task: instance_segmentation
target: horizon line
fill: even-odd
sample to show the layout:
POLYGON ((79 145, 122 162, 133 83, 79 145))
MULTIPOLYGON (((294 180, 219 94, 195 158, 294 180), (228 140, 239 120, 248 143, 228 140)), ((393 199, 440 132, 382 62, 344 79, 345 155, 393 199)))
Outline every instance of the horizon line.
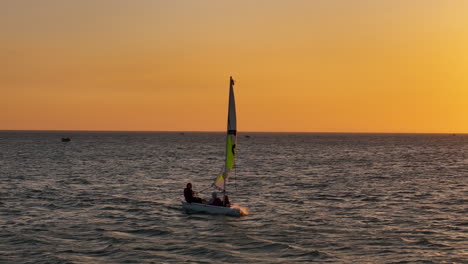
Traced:
MULTIPOLYGON (((85 130, 75 130, 63 129, 65 130, 57 129, 0 129, 0 132, 141 132, 156 133, 160 132, 177 133, 222 133, 227 131, 222 130, 218 131, 189 130, 85 130)), ((361 132, 339 131, 236 131, 242 133, 292 133, 315 134, 457 134, 461 135, 468 134, 468 132, 361 132)))

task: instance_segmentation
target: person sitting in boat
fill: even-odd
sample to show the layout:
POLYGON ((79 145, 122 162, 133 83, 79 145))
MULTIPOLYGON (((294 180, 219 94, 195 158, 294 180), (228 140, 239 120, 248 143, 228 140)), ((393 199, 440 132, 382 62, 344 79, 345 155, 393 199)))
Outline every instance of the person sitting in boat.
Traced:
POLYGON ((220 198, 217 197, 217 193, 215 192, 212 193, 212 198, 209 202, 210 205, 217 206, 223 206, 223 203, 220 198))
POLYGON ((184 190, 184 194, 185 200, 189 203, 201 203, 204 201, 200 198, 195 196, 195 194, 192 189, 192 185, 191 183, 187 183, 186 187, 184 190))
POLYGON ((230 207, 231 205, 229 200, 228 195, 224 195, 224 206, 226 207, 230 207))

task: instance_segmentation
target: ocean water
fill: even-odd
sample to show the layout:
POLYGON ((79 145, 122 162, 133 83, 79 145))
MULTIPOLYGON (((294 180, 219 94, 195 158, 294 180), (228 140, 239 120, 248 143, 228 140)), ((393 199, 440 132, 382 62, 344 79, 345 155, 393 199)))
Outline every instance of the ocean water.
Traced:
MULTIPOLYGON (((11 132, 0 132, 0 263, 302 263, 468 263, 468 135, 356 134, 239 133, 236 171, 229 186, 231 202, 247 208, 249 215, 241 217, 216 216, 185 213, 181 208, 182 193, 186 183, 192 181, 195 191, 205 190, 220 171, 223 163, 225 137, 223 133, 61 132, 11 132), (72 137, 71 142, 61 143, 61 137, 72 137)), ((209 198, 211 189, 198 194, 209 198)))

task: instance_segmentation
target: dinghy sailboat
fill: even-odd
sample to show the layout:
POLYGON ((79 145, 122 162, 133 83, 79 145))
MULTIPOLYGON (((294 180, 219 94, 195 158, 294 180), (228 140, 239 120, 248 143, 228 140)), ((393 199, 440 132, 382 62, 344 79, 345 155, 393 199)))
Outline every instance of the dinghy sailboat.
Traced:
MULTIPOLYGON (((227 134, 226 141, 225 162, 223 170, 216 178, 212 186, 220 189, 223 193, 223 199, 225 199, 226 189, 228 180, 234 167, 236 145, 237 137, 236 118, 236 114, 234 92, 234 80, 230 76, 229 102, 228 111, 227 134)), ((240 216, 241 212, 240 208, 235 208, 226 206, 226 201, 222 201, 225 206, 217 206, 201 203, 189 203, 183 200, 182 207, 189 212, 196 212, 213 214, 240 216)))

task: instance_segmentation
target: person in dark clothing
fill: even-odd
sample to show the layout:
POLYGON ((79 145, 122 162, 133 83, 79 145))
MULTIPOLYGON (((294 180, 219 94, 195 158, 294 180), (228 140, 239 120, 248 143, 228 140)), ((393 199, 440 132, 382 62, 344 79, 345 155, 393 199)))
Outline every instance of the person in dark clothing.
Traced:
POLYGON ((209 203, 210 205, 219 206, 223 206, 223 203, 220 198, 217 197, 217 193, 215 192, 212 193, 212 198, 209 203))
POLYGON ((229 200, 228 195, 224 195, 224 202, 223 203, 225 207, 230 207, 231 205, 229 200))
POLYGON ((187 183, 186 187, 184 190, 184 194, 185 200, 189 203, 202 203, 202 199, 198 197, 195 196, 195 194, 192 189, 192 185, 191 183, 187 183))

